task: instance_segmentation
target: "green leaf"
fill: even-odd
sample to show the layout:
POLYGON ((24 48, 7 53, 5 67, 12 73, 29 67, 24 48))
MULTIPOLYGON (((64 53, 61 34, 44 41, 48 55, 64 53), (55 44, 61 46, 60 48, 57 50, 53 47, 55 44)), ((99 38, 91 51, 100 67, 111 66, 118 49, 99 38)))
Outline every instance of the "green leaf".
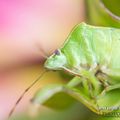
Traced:
POLYGON ((86 94, 85 88, 78 89, 78 88, 69 87, 66 85, 62 86, 64 85, 49 85, 40 90, 36 93, 32 100, 33 105, 46 105, 44 106, 49 107, 53 109, 60 110, 70 107, 72 104, 78 101, 81 102, 87 106, 92 110, 95 111, 97 106, 95 105, 93 100, 92 100, 88 94, 86 94))
POLYGON ((88 23, 95 25, 113 26, 114 27, 120 28, 120 9, 119 4, 120 6, 120 1, 118 0, 86 0, 86 2, 87 16, 86 14, 88 23))
POLYGON ((72 105, 75 101, 69 94, 68 91, 69 91, 65 86, 61 85, 49 85, 45 87, 37 92, 32 101, 33 104, 42 104, 53 109, 59 110, 67 108, 72 105))

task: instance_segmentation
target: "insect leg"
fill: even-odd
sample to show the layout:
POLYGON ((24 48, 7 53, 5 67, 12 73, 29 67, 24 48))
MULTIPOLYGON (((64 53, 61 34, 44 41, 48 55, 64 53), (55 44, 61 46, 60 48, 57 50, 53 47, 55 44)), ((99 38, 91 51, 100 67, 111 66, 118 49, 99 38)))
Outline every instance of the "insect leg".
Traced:
POLYGON ((70 83, 69 81, 67 85, 69 87, 75 87, 81 83, 82 81, 83 80, 79 78, 81 77, 76 77, 78 76, 74 77, 71 81, 70 79, 70 83))
POLYGON ((90 82, 89 80, 88 82, 89 90, 88 88, 90 96, 92 100, 93 100, 95 105, 96 105, 97 114, 101 114, 101 111, 99 110, 99 106, 97 102, 97 94, 95 93, 91 83, 90 82))
POLYGON ((95 95, 97 95, 99 92, 100 86, 100 82, 99 81, 93 73, 89 71, 83 70, 85 71, 81 71, 81 74, 86 77, 86 78, 91 85, 95 95))
POLYGON ((100 97, 104 95, 105 95, 105 93, 110 91, 111 90, 117 89, 120 88, 120 84, 114 84, 116 85, 111 85, 107 87, 100 93, 98 97, 100 97))
POLYGON ((94 96, 93 86, 92 88, 92 83, 90 82, 91 81, 81 77, 74 77, 67 85, 67 87, 75 88, 80 91, 79 93, 79 97, 80 99, 79 100, 83 103, 85 104, 91 109, 97 113, 100 114, 99 107, 97 103, 97 100, 95 94, 94 96), (82 96, 85 96, 89 99, 87 99, 82 96))

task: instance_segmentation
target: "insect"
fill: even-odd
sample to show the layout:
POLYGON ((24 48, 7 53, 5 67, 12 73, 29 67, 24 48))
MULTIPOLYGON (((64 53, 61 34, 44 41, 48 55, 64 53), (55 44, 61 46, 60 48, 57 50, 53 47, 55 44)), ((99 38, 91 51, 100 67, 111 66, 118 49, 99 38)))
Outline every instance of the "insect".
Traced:
MULTIPOLYGON (((88 25, 85 23, 81 23, 73 28, 72 32, 71 32, 61 48, 57 49, 50 57, 49 56, 45 62, 44 66, 48 71, 51 70, 60 71, 58 70, 65 71, 70 74, 72 74, 73 78, 66 84, 62 85, 49 85, 44 88, 36 93, 32 100, 33 105, 34 104, 42 104, 51 107, 57 107, 55 106, 51 106, 49 100, 54 96, 60 93, 70 97, 68 97, 68 102, 71 98, 79 101, 89 108, 89 109, 98 114, 107 114, 114 111, 118 110, 120 103, 119 99, 120 99, 119 95, 120 89, 120 51, 119 53, 120 47, 120 29, 118 29, 107 27, 99 27, 88 25), (112 109, 112 107, 115 107, 116 105, 116 109, 112 109)), ((11 111, 9 115, 9 117, 11 116, 15 108, 20 101, 24 95, 41 77, 46 72, 44 71, 40 77, 36 80, 29 86, 21 96, 16 103, 14 107, 11 111)), ((64 102, 64 97, 62 97, 62 98, 64 102)), ((68 103, 71 104, 72 102, 68 103)))

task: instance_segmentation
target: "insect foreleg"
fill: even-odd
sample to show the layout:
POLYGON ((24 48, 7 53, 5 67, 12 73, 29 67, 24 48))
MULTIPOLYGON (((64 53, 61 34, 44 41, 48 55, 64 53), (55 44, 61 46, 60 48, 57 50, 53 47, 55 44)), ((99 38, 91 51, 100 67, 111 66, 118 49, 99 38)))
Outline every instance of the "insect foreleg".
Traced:
MULTIPOLYGON (((94 92, 94 91, 92 87, 92 82, 91 84, 90 80, 88 80, 82 77, 83 78, 79 77, 77 77, 77 76, 73 78, 67 85, 68 87, 75 88, 79 90, 80 90, 80 95, 81 97, 85 95, 86 96, 91 100, 92 100, 92 102, 96 105, 94 106, 91 104, 92 105, 91 108, 93 107, 95 109, 92 111, 96 111, 99 115, 100 114, 99 107, 98 103, 97 105, 97 100, 95 95, 94 92)), ((86 100, 87 102, 87 99, 83 97, 83 99, 79 100, 84 103, 86 100)), ((89 103, 89 100, 88 101, 89 103)))
POLYGON ((75 87, 81 83, 82 81, 83 80, 79 77, 75 77, 71 80, 70 79, 70 83, 69 81, 67 85, 69 87, 75 87))
POLYGON ((90 86, 92 85, 93 89, 94 95, 97 95, 99 92, 100 86, 100 82, 99 81, 92 72, 84 70, 82 71, 81 72, 82 76, 86 76, 85 77, 87 80, 90 86))
POLYGON ((92 88, 93 87, 89 87, 93 84, 91 82, 83 78, 79 77, 74 77, 68 84, 67 86, 74 91, 76 91, 72 93, 72 90, 70 94, 73 95, 74 98, 81 102, 93 111, 99 114, 101 114, 99 110, 99 107, 97 103, 96 96, 95 97, 94 92, 92 88))
MULTIPOLYGON (((74 75, 80 79, 82 79, 82 81, 87 80, 91 83, 94 88, 94 93, 97 94, 99 93, 100 85, 99 79, 98 81, 96 77, 92 72, 93 71, 81 70, 80 73, 76 73, 73 71, 67 68, 64 68, 65 71, 70 73, 74 75)), ((75 79, 74 79, 68 84, 69 86, 69 84, 73 86, 77 84, 77 81, 79 85, 79 80, 75 79)), ((89 85, 90 85, 90 84, 89 83, 89 85)))

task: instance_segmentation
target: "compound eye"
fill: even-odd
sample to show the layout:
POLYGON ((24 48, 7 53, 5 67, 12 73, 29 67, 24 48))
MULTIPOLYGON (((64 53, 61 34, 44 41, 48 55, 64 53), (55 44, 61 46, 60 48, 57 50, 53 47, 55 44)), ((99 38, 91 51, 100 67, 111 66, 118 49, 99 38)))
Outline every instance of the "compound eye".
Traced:
POLYGON ((55 55, 60 55, 60 51, 58 49, 54 51, 55 55))

